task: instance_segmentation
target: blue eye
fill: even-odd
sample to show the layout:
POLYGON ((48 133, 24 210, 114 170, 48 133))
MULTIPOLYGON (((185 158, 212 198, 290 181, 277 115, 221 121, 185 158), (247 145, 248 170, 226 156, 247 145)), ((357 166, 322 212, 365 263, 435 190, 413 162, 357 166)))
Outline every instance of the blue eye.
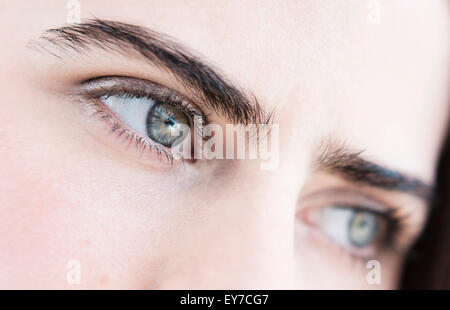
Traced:
POLYGON ((190 118, 185 112, 171 104, 165 103, 145 97, 134 97, 118 95, 102 96, 101 101, 125 123, 137 132, 152 139, 154 141, 166 147, 170 147, 179 141, 183 134, 181 130, 182 126, 190 126, 190 118))

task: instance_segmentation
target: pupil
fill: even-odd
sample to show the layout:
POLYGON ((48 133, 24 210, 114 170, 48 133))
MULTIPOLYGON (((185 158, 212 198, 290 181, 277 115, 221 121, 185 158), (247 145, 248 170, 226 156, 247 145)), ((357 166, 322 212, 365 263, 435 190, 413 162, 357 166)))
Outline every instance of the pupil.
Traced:
POLYGON ((171 117, 170 119, 166 120, 166 121, 165 123, 170 126, 173 127, 175 124, 175 120, 171 117))

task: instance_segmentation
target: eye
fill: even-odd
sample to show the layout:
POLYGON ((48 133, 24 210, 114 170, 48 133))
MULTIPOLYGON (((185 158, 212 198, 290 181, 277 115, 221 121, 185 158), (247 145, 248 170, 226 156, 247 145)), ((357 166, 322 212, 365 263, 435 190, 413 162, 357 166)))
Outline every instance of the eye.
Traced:
POLYGON ((202 143, 204 139, 201 128, 206 121, 203 111, 190 101, 172 90, 151 81, 128 77, 112 76, 92 79, 81 84, 75 95, 88 114, 93 117, 93 124, 90 128, 98 128, 97 123, 104 123, 109 133, 102 139, 110 139, 110 132, 114 133, 115 141, 107 140, 115 146, 119 146, 122 150, 135 157, 140 161, 166 160, 171 167, 175 158, 171 148, 182 142, 182 150, 186 146, 187 154, 177 159, 190 160, 189 149, 192 153, 195 143, 202 143), (130 145, 137 146, 134 150, 130 149, 130 145), (198 130, 194 129, 195 124, 198 130))
POLYGON ((175 107, 169 104, 165 103, 149 98, 128 97, 116 95, 104 96, 100 99, 111 111, 116 113, 119 118, 133 129, 139 133, 150 138, 160 144, 169 148, 176 143, 180 143, 183 137, 182 126, 190 126, 191 122, 189 117, 186 113, 175 107))
POLYGON ((395 235, 398 234, 397 228, 399 220, 389 209, 384 211, 372 209, 370 207, 342 204, 329 204, 321 206, 311 207, 300 211, 298 215, 301 220, 312 228, 322 236, 331 241, 339 247, 349 253, 353 256, 363 258, 373 257, 384 247, 390 247, 395 235))
POLYGON ((301 197, 296 214, 299 224, 306 224, 305 230, 299 230, 309 233, 304 235, 299 235, 312 240, 314 245, 320 246, 332 243, 342 250, 340 254, 348 254, 354 258, 367 259, 380 259, 384 254, 405 255, 422 228, 422 221, 401 202, 388 202, 388 197, 373 196, 369 193, 352 188, 342 187, 330 187, 305 194, 301 197))
POLYGON ((336 242, 340 245, 346 248, 354 247, 359 249, 363 249, 369 247, 375 243, 380 239, 384 225, 384 219, 380 216, 371 211, 354 209, 343 206, 332 206, 322 208, 317 223, 318 228, 322 230, 328 237, 336 242))

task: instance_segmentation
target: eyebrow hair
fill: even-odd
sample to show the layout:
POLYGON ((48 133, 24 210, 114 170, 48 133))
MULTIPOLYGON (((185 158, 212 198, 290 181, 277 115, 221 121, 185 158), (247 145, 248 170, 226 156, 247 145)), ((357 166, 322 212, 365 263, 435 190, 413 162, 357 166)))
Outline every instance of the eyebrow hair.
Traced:
MULTIPOLYGON (((95 48, 116 52, 129 56, 134 53, 142 56, 156 66, 168 70, 178 81, 182 83, 194 98, 211 110, 226 117, 229 121, 235 124, 267 124, 271 122, 273 113, 266 113, 255 96, 245 94, 242 90, 230 83, 214 69, 185 48, 166 35, 140 26, 114 21, 95 19, 91 19, 82 23, 46 30, 41 37, 45 42, 60 49, 64 52, 74 51, 80 54, 90 53, 95 48)), ((63 58, 47 48, 47 46, 37 42, 31 42, 32 46, 46 51, 56 57, 63 58)))
POLYGON ((316 168, 319 170, 324 170, 330 173, 337 174, 344 179, 348 181, 392 191, 397 191, 411 194, 422 199, 431 204, 434 194, 434 186, 429 185, 418 179, 401 173, 373 162, 367 160, 362 157, 363 151, 354 152, 343 146, 335 146, 328 144, 322 151, 316 162, 316 168))

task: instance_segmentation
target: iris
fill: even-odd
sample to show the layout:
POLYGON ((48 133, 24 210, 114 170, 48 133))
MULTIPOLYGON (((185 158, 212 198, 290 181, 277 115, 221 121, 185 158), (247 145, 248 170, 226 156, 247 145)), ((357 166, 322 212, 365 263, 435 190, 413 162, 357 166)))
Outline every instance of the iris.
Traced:
POLYGON ((182 126, 190 126, 190 123, 188 115, 179 109, 169 104, 158 102, 155 103, 150 110, 147 116, 146 123, 147 135, 155 141, 167 147, 171 147, 177 143, 183 135, 182 126))
POLYGON ((360 247, 364 247, 372 243, 377 235, 378 227, 378 217, 373 212, 361 211, 356 211, 350 219, 348 229, 348 236, 350 241, 353 246, 360 247))

